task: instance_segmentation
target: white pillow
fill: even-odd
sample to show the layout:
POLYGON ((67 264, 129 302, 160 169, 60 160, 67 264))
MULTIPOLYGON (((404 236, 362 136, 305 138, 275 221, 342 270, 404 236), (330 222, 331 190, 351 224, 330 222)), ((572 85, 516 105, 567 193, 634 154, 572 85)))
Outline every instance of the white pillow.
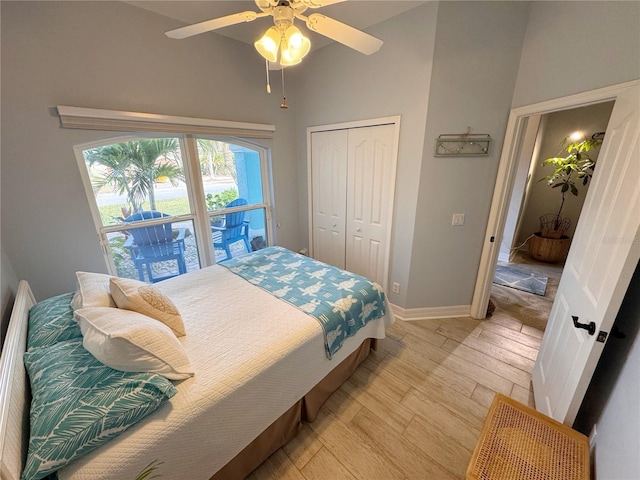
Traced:
POLYGON ((178 337, 186 335, 182 318, 178 310, 170 299, 155 287, 140 281, 127 278, 120 278, 114 277, 110 279, 109 288, 111 295, 116 305, 120 308, 134 311, 155 319, 167 325, 174 333, 178 337))
POLYGON ((71 306, 73 310, 94 307, 117 307, 109 291, 109 281, 112 276, 105 274, 76 271, 77 285, 76 292, 71 301, 71 306))
POLYGON ((192 376, 194 372, 184 348, 168 326, 149 317, 132 311, 106 307, 75 310, 74 315, 80 326, 83 336, 83 346, 101 362, 114 369, 129 372, 144 372, 157 373, 171 380, 180 380, 192 376))

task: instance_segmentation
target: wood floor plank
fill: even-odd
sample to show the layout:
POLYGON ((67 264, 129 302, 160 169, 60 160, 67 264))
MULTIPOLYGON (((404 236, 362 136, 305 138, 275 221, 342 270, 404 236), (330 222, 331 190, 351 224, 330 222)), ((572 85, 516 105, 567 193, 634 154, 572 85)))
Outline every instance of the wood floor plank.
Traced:
POLYGON ((466 468, 471 458, 472 452, 446 434, 424 420, 421 416, 416 415, 410 423, 404 433, 404 437, 408 439, 424 452, 434 459, 451 473, 458 478, 464 478, 466 468))
POLYGON ((376 388, 384 392, 398 403, 411 387, 410 385, 402 381, 395 376, 387 372, 377 363, 368 362, 366 359, 351 377, 351 381, 360 387, 371 387, 376 388))
MULTIPOLYGON (((495 391, 491 390, 484 386, 479 384, 473 393, 471 399, 484 406, 488 409, 491 405, 493 401, 494 397, 496 393, 495 391)), ((515 387, 518 385, 514 385, 514 389, 515 387)))
POLYGON ((315 433, 309 426, 308 424, 303 424, 299 432, 291 441, 284 445, 283 449, 289 458, 298 469, 302 469, 317 452, 322 448, 322 444, 315 433))
POLYGON ((343 384, 342 389, 362 405, 372 411, 377 415, 386 423, 401 434, 413 417, 413 413, 403 407, 389 396, 380 390, 375 388, 367 387, 359 387, 350 380, 343 384))
POLYGON ((344 423, 349 423, 362 407, 362 405, 353 397, 349 395, 347 391, 342 388, 340 388, 334 392, 325 403, 324 406, 332 412, 334 416, 341 420, 344 423))
POLYGON ((328 479, 343 480, 355 480, 355 478, 344 465, 343 465, 323 446, 300 471, 306 480, 324 480, 328 479))
POLYGON ((534 337, 518 331, 512 330, 490 320, 483 323, 482 329, 486 331, 492 332, 510 339, 527 346, 539 349, 541 342, 541 338, 534 337))
POLYGON ((544 333, 545 332, 541 330, 527 325, 523 325, 521 331, 523 333, 530 336, 537 338, 542 339, 544 333))
POLYGON ((448 385, 453 389, 469 397, 475 388, 476 382, 473 380, 433 361, 415 349, 403 348, 394 353, 390 356, 401 360, 403 363, 413 367, 404 374, 396 370, 395 375, 402 380, 412 385, 420 384, 431 378, 437 379, 448 385), (413 377, 416 383, 411 383, 408 377, 413 377))
POLYGON ((389 330, 389 334, 358 368, 351 378, 329 397, 313 423, 303 425, 299 435, 273 455, 246 478, 250 480, 322 480, 326 479, 365 480, 443 480, 462 479, 494 395, 499 391, 531 406, 534 402, 530 378, 543 332, 524 325, 503 312, 488 320, 480 321, 469 318, 435 319, 406 322, 397 320, 389 330))
POLYGON ((395 321, 393 324, 386 329, 386 333, 387 337, 393 338, 395 340, 401 340, 402 338, 407 332, 401 328, 400 321, 395 321))
POLYGON ((431 389, 424 391, 412 388, 402 400, 401 403, 404 407, 419 415, 426 416, 425 412, 429 407, 430 403, 429 400, 435 401, 442 405, 450 411, 458 416, 474 427, 480 428, 483 424, 489 408, 446 387, 433 382, 431 389))
POLYGON ((516 331, 521 331, 523 324, 518 320, 503 313, 496 311, 491 316, 486 319, 486 321, 491 321, 499 324, 516 331))
POLYGON ((420 341, 411 334, 407 334, 403 339, 408 348, 416 350, 422 355, 433 361, 440 366, 478 383, 481 383, 493 390, 507 395, 512 391, 513 382, 504 378, 481 366, 473 363, 458 356, 452 355, 448 352, 420 341))
POLYGON ((531 379, 531 375, 513 366, 492 357, 478 350, 473 349, 465 345, 450 339, 442 346, 442 349, 484 368, 510 381, 526 388, 529 384, 531 379))
POLYGON ((404 479, 404 475, 394 467, 381 459, 374 449, 364 442, 346 425, 334 416, 329 410, 322 407, 316 421, 310 425, 329 452, 342 464, 346 467, 355 478, 364 480, 379 479, 391 480, 396 479, 404 479))
POLYGON ((349 425, 363 440, 374 446, 377 452, 388 462, 403 473, 408 479, 415 479, 424 478, 428 479, 449 480, 456 479, 451 473, 402 435, 384 427, 381 419, 364 407, 349 425))
MULTIPOLYGON (((411 334, 430 344, 437 346, 441 346, 446 341, 447 337, 437 332, 437 330, 440 326, 440 322, 438 322, 438 326, 432 330, 431 328, 436 324, 428 323, 424 321, 405 321, 401 323, 397 321, 399 329, 400 328, 407 334, 411 334), (425 329, 425 323, 428 325, 425 329)), ((403 334, 403 340, 405 337, 403 334)))
MULTIPOLYGON (((407 320, 400 320, 396 321, 397 327, 403 329, 404 327, 411 328, 412 325, 417 327, 421 329, 426 329, 430 330, 435 331, 443 321, 446 321, 446 319, 434 318, 436 319, 407 320)), ((411 330, 406 330, 405 329, 406 333, 410 333, 411 330)))
POLYGON ((256 480, 305 480, 305 478, 302 474, 289 459, 282 449, 279 449, 257 468, 252 474, 253 478, 256 480))
POLYGON ((477 337, 482 330, 480 327, 473 328, 471 330, 452 323, 452 324, 443 323, 438 329, 437 332, 445 336, 449 339, 453 339, 459 342, 463 342, 468 336, 477 337))
POLYGON ((523 388, 515 384, 510 396, 520 402, 533 408, 535 408, 535 402, 533 392, 531 388, 523 388))
POLYGON ((478 339, 491 343, 504 349, 520 355, 533 361, 535 361, 538 353, 538 349, 520 343, 506 337, 487 330, 483 330, 478 337, 478 339))
POLYGON ((415 402, 411 404, 416 414, 422 418, 428 424, 449 436, 468 449, 472 451, 474 448, 481 429, 481 421, 475 425, 467 418, 458 415, 441 403, 431 399, 424 395, 415 394, 409 396, 403 405, 409 404, 412 399, 420 398, 421 401, 419 407, 415 402))
MULTIPOLYGON (((513 366, 530 374, 533 369, 535 361, 520 354, 504 348, 488 341, 482 334, 478 338, 472 337, 468 337, 464 340, 463 344, 478 351, 483 352, 498 360, 513 366)), ((520 343, 513 348, 519 350, 520 343)))

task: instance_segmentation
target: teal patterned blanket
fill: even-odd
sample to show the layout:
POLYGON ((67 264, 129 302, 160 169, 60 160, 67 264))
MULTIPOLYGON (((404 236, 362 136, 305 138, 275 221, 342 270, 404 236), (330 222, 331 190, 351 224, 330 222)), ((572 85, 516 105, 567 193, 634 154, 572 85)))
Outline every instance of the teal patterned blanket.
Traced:
POLYGON ((303 256, 281 247, 270 247, 239 258, 235 258, 219 263, 234 273, 279 298, 295 306, 318 320, 323 328, 326 354, 330 360, 347 338, 354 335, 359 329, 370 321, 384 316, 387 308, 385 295, 380 285, 363 277, 303 256))

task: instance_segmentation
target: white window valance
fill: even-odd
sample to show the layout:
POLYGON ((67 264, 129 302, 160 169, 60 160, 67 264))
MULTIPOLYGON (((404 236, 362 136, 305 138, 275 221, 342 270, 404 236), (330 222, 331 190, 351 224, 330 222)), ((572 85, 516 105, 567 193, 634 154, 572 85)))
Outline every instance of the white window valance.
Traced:
POLYGON ((62 127, 68 128, 117 131, 142 131, 167 133, 235 136, 247 138, 272 138, 275 130, 275 125, 227 121, 146 113, 85 108, 59 105, 57 108, 62 127))

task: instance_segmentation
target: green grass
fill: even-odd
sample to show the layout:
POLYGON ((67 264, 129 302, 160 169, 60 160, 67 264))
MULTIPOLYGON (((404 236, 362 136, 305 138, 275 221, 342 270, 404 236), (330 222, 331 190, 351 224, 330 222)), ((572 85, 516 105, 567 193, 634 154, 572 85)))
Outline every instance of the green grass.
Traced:
MULTIPOLYGON (((189 214, 189 204, 187 198, 180 198, 178 199, 156 200, 156 210, 160 211, 167 214, 172 215, 189 214)), ((122 218, 121 205, 108 205, 99 208, 104 226, 118 223, 115 218, 122 218)), ((143 205, 143 210, 148 210, 150 205, 146 201, 143 205)))

